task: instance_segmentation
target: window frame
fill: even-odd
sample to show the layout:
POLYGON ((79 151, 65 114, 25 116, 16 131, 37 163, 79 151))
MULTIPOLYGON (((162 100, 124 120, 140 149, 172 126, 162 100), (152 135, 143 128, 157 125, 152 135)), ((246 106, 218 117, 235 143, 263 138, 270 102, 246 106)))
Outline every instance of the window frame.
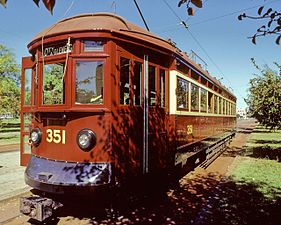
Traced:
POLYGON ((57 111, 69 107, 70 100, 71 99, 66 96, 70 95, 71 87, 71 78, 69 74, 70 74, 72 69, 71 66, 71 61, 69 57, 68 66, 66 71, 64 80, 65 86, 64 90, 65 92, 65 100, 64 104, 55 104, 51 105, 43 104, 43 70, 44 68, 43 63, 44 61, 44 65, 49 64, 61 63, 65 63, 66 59, 66 54, 62 54, 58 55, 45 57, 43 61, 41 56, 38 62, 38 89, 37 87, 38 95, 38 99, 37 97, 36 101, 38 104, 38 109, 43 109, 47 111, 49 110, 52 111, 57 111))
POLYGON ((166 108, 167 104, 166 97, 167 99, 167 94, 168 96, 166 89, 167 91, 167 70, 163 67, 159 66, 158 71, 158 77, 157 81, 158 85, 158 94, 159 92, 157 99, 157 104, 158 104, 160 108, 166 108), (164 96, 162 97, 161 92, 161 70, 164 71, 164 86, 163 90, 164 96), (163 103, 164 103, 162 106, 162 98, 163 98, 163 103))

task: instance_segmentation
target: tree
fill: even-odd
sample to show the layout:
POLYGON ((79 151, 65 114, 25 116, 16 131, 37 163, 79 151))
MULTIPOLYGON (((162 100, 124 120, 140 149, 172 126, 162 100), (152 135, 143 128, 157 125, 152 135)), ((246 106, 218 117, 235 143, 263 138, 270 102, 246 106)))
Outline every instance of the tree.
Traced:
MULTIPOLYGON (((55 0, 42 0, 45 6, 50 12, 52 14, 54 6, 55 6, 55 0)), ((4 6, 5 8, 7 4, 7 2, 8 0, 0 0, 0 4, 4 6)), ((40 0, 33 0, 34 3, 39 7, 40 0)))
POLYGON ((258 37, 270 35, 277 35, 277 37, 275 41, 278 45, 280 44, 281 36, 281 12, 276 11, 278 10, 274 10, 271 8, 265 9, 262 5, 258 10, 258 16, 250 16, 245 14, 247 13, 244 13, 238 16, 238 20, 242 20, 246 18, 251 19, 259 20, 261 19, 265 21, 265 22, 262 26, 258 28, 256 32, 253 36, 249 37, 255 45, 256 43, 256 38, 258 37))
POLYGON ((245 100, 249 107, 249 111, 252 117, 256 118, 261 124, 272 129, 281 129, 281 66, 275 63, 279 69, 279 73, 273 70, 267 66, 260 68, 255 62, 253 58, 252 61, 261 74, 257 75, 249 81, 249 94, 245 100))
POLYGON ((0 115, 7 114, 12 115, 16 117, 19 116, 20 100, 20 67, 16 62, 13 53, 8 49, 4 46, 0 44, 0 115))

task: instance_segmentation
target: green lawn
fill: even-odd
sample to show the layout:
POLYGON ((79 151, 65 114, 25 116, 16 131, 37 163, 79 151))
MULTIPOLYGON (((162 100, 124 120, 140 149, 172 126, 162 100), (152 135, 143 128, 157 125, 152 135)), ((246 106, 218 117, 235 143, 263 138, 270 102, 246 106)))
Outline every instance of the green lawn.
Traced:
POLYGON ((246 183, 255 186, 257 191, 261 192, 266 198, 275 199, 277 197, 281 198, 281 134, 281 130, 273 132, 260 126, 258 126, 252 133, 249 138, 247 142, 246 151, 246 157, 239 157, 235 166, 232 172, 233 178, 237 183, 246 183))
POLYGON ((247 147, 258 147, 266 145, 272 148, 281 148, 281 130, 271 131, 261 126, 258 126, 252 133, 249 140, 248 139, 247 147))
POLYGON ((255 187, 257 191, 261 192, 266 198, 272 199, 276 199, 277 197, 281 198, 281 164, 275 160, 262 159, 258 159, 249 157, 239 160, 233 172, 233 180, 239 184, 246 184, 251 185, 255 187))
POLYGON ((20 120, 18 119, 5 119, 1 121, 0 132, 0 145, 15 144, 19 144, 20 140, 20 120))

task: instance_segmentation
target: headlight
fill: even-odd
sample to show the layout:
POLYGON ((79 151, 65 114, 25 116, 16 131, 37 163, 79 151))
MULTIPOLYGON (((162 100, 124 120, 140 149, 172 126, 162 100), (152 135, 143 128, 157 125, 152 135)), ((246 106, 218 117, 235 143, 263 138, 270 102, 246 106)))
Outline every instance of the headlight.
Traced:
POLYGON ((40 129, 38 128, 34 128, 36 129, 31 130, 30 135, 30 139, 33 145, 38 146, 40 144, 42 137, 42 133, 40 129))
POLYGON ((96 144, 96 135, 92 130, 86 129, 82 129, 77 135, 77 136, 76 140, 79 147, 84 151, 90 151, 96 144))

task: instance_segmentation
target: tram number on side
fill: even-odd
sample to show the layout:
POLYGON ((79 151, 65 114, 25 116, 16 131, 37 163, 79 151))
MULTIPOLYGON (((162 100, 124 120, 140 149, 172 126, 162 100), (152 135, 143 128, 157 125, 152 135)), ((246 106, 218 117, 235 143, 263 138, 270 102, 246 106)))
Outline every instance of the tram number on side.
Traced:
POLYGON ((193 126, 191 125, 187 125, 186 127, 186 131, 187 135, 189 135, 193 134, 193 126))
POLYGON ((47 129, 46 132, 46 141, 50 143, 54 142, 54 143, 58 144, 60 143, 65 144, 65 140, 66 132, 65 130, 61 130, 53 129, 55 130, 49 129, 47 129))

